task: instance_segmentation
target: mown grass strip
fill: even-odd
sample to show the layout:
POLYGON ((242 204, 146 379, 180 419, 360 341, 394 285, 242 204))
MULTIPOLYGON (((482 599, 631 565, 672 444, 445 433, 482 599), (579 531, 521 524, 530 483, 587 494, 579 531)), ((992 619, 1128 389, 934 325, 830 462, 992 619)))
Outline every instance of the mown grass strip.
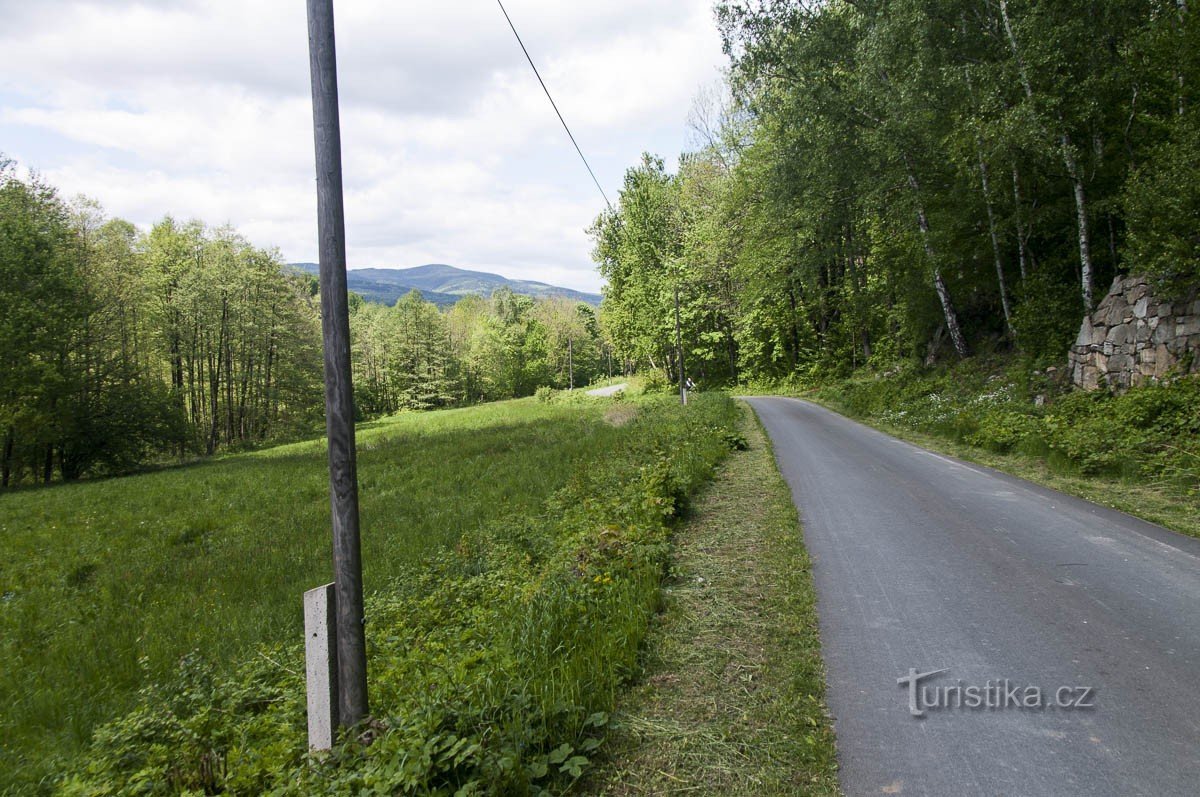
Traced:
POLYGON ((605 759, 581 791, 599 795, 692 794, 751 795, 838 794, 833 728, 823 702, 824 676, 810 566, 790 492, 777 471, 770 445, 751 410, 742 404, 739 429, 749 447, 726 458, 713 482, 702 490, 687 521, 675 532, 670 581, 664 591, 664 608, 645 646, 641 677, 630 693, 619 701, 605 759))

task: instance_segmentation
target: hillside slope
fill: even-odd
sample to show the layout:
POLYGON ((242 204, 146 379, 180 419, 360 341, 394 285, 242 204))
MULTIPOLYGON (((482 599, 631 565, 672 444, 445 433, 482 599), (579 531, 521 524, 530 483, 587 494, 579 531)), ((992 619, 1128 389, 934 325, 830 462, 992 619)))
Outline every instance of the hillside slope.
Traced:
MULTIPOLYGON (((501 288, 507 288, 518 294, 540 297, 560 296, 598 306, 602 296, 534 281, 510 279, 493 273, 462 269, 444 264, 428 264, 410 268, 365 268, 348 270, 348 288, 369 300, 390 305, 412 290, 418 290, 426 300, 441 306, 449 306, 464 296, 474 294, 488 297, 501 288)), ((301 262, 288 264, 293 268, 306 273, 317 274, 317 263, 301 262)))

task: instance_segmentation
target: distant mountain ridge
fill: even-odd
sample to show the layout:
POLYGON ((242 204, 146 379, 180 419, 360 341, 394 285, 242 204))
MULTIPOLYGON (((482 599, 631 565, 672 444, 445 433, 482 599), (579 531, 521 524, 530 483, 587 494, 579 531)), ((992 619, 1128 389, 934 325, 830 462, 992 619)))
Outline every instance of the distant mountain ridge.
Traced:
MULTIPOLYGON (((489 297, 498 289, 505 287, 516 293, 536 297, 560 296, 598 306, 602 297, 598 294, 588 293, 535 281, 510 279, 497 274, 463 269, 444 264, 428 264, 410 268, 368 268, 347 270, 348 288, 369 301, 392 305, 410 291, 417 290, 426 300, 443 307, 451 305, 468 294, 489 297)), ((292 268, 303 273, 318 274, 317 263, 301 262, 288 264, 292 268)))

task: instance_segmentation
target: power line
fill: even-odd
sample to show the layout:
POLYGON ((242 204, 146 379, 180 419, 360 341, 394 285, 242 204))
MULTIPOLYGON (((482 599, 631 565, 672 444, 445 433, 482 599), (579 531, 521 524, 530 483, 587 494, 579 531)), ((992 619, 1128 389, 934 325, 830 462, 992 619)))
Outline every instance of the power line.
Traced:
POLYGON ((611 211, 612 205, 600 184, 597 178, 556 104, 514 25, 501 0, 496 0, 525 56, 561 123, 597 188, 611 211))

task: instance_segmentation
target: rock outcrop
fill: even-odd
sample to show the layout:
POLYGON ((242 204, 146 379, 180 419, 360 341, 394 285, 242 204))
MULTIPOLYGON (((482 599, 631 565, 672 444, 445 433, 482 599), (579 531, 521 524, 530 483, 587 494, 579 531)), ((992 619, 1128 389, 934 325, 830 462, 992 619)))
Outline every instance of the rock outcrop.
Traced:
POLYGON ((1161 300, 1153 294, 1153 287, 1145 277, 1116 278, 1107 295, 1090 316, 1085 317, 1069 356, 1071 379, 1076 386, 1089 390, 1105 387, 1120 392, 1131 386, 1161 379, 1173 373, 1185 371, 1200 372, 1200 301, 1193 295, 1183 300, 1161 300))

